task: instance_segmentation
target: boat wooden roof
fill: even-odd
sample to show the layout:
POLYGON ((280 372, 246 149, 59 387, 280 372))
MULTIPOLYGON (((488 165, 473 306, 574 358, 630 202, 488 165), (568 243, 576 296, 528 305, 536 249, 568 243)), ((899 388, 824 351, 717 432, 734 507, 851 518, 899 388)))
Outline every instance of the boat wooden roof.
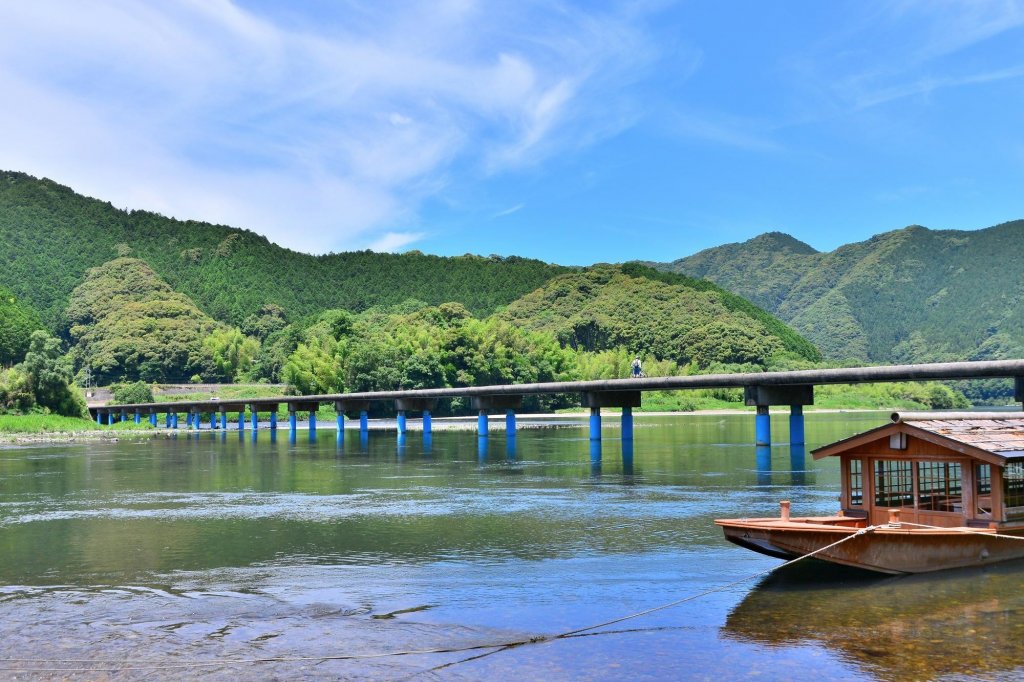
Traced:
POLYGON ((951 450, 965 454, 994 464, 1003 465, 1009 460, 1024 459, 1024 413, 1018 412, 988 413, 894 413, 891 423, 817 449, 812 452, 815 459, 837 455, 859 446, 885 437, 890 434, 902 432, 951 450))

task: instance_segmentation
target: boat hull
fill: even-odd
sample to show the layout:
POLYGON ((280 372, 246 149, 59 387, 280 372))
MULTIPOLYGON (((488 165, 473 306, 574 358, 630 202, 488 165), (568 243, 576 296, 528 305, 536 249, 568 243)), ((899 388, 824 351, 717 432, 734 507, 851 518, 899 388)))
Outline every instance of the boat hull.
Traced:
MULTIPOLYGON (((971 567, 1024 558, 1024 531, 1009 531, 1010 535, 1022 534, 1020 539, 997 537, 994 531, 986 529, 930 529, 880 526, 816 554, 815 558, 835 563, 888 574, 923 573, 947 569, 971 567)), ((742 519, 716 521, 723 529, 727 540, 745 548, 779 558, 792 559, 810 554, 857 533, 860 529, 846 525, 835 525, 819 520, 742 519)))

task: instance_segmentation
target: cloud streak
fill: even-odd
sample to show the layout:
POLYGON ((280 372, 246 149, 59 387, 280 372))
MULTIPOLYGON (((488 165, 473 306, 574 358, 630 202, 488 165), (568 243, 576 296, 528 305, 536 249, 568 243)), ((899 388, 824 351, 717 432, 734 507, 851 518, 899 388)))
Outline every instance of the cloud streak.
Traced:
POLYGON ((397 249, 424 237, 416 216, 420 204, 452 183, 463 183, 539 162, 560 150, 594 142, 630 124, 629 117, 616 116, 620 128, 608 126, 593 105, 628 109, 619 86, 649 66, 654 58, 637 17, 611 10, 599 15, 560 5, 522 3, 496 8, 465 2, 346 5, 321 18, 261 13, 229 0, 189 0, 158 4, 113 0, 85 4, 43 0, 0 7, 0 85, 7 101, 0 111, 0 166, 47 176, 118 205, 251 228, 286 246, 316 253, 351 248, 397 249))

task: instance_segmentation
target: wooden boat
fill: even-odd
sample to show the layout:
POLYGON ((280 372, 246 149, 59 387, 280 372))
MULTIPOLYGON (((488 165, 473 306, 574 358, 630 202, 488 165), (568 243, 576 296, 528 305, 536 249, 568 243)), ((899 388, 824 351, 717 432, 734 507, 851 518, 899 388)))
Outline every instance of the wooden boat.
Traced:
POLYGON ((780 518, 716 519, 729 541, 753 551, 788 560, 811 554, 822 560, 889 574, 916 573, 984 565, 1024 557, 1024 413, 912 413, 892 415, 892 423, 812 451, 814 458, 839 457, 841 469, 841 509, 832 517, 792 517, 789 502, 782 501, 780 518))

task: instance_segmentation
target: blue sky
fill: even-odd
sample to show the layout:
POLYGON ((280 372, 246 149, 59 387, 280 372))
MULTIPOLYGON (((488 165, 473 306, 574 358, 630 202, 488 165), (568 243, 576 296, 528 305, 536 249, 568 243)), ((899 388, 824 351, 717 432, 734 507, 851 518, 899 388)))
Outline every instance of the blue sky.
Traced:
POLYGON ((419 2, 196 0, 159 2, 38 0, 0 5, 0 167, 46 176, 119 206, 250 228, 289 248, 318 253, 357 249, 521 255, 572 265, 633 259, 669 260, 771 230, 785 231, 822 250, 914 223, 937 229, 977 229, 1024 216, 1024 2, 707 1, 602 3, 433 1, 419 2))

